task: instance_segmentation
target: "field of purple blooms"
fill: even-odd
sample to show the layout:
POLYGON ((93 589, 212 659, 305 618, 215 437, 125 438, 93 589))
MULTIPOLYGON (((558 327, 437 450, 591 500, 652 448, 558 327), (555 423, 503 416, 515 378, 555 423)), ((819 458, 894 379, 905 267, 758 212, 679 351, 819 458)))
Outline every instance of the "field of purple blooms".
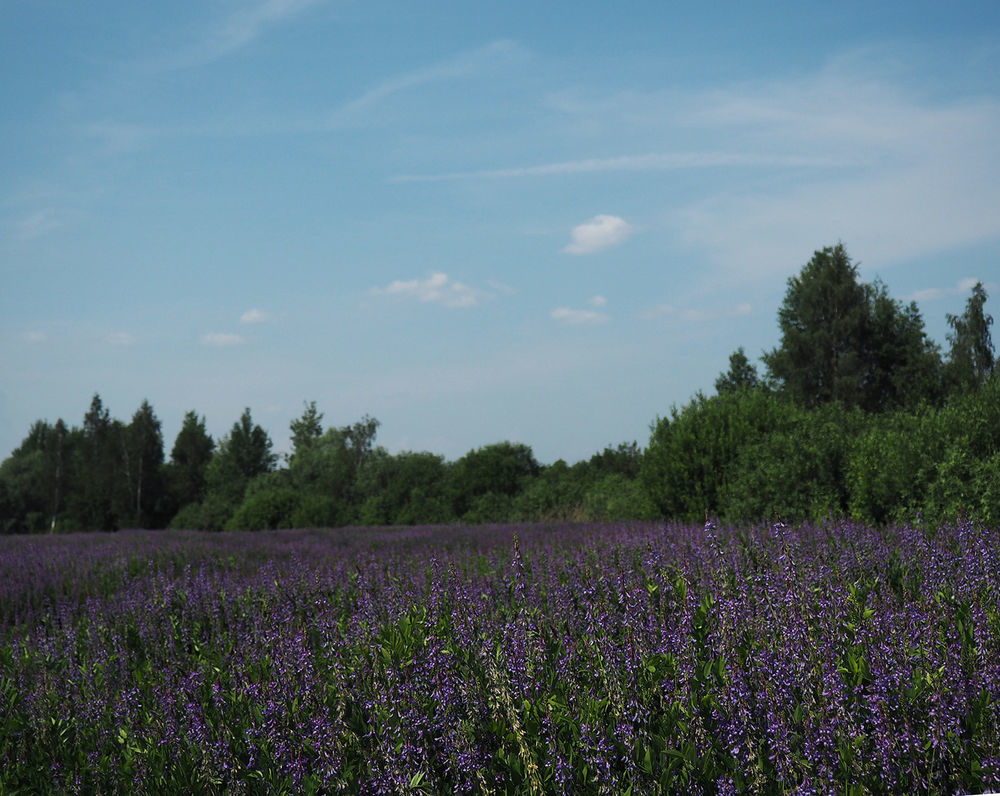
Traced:
POLYGON ((1000 789, 1000 533, 975 526, 877 528, 832 522, 826 526, 725 528, 654 525, 454 527, 219 534, 160 532, 0 538, 0 793, 203 793, 963 793, 1000 789))

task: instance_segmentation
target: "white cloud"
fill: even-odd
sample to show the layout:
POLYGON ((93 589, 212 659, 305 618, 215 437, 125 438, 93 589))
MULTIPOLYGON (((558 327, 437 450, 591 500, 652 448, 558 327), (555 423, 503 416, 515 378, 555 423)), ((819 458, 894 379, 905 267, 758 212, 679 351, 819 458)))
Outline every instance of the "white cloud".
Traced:
POLYGON ((606 306, 607 300, 604 296, 600 295, 595 295, 589 299, 587 303, 592 306, 600 308, 606 306))
POLYGON ((601 214, 574 228, 571 233, 571 242, 561 250, 565 253, 580 255, 590 254, 624 242, 635 229, 623 219, 617 216, 601 214))
POLYGON ((609 316, 604 313, 591 310, 575 309, 561 307, 551 310, 550 317, 557 322, 567 325, 591 325, 604 323, 609 320, 609 316))
POLYGON ((49 232, 54 230, 61 226, 60 222, 55 218, 51 210, 42 210, 16 222, 19 236, 22 240, 31 240, 42 236, 49 232))
POLYGON ((26 342, 36 344, 46 342, 48 338, 45 332, 35 330, 26 332, 22 335, 22 339, 26 342))
POLYGON ((427 279, 397 280, 382 288, 376 287, 371 290, 372 294, 395 296, 414 299, 426 303, 435 303, 454 308, 463 308, 477 305, 487 294, 463 283, 450 279, 446 273, 434 272, 427 279))
POLYGON ((201 344, 214 347, 222 347, 240 345, 246 341, 240 335, 233 333, 206 333, 201 336, 201 344))
POLYGON ((271 321, 273 319, 273 315, 269 312, 254 308, 253 308, 243 313, 240 318, 241 322, 246 324, 263 323, 271 321))
POLYGON ((131 346, 135 342, 134 337, 131 333, 125 332, 114 332, 105 336, 105 342, 117 346, 131 346))

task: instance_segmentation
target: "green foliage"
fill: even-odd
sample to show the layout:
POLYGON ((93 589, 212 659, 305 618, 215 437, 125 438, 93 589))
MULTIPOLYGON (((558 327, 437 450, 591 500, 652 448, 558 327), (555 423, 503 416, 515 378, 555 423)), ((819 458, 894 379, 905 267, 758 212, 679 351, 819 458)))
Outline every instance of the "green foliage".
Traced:
POLYGON ((215 447, 214 441, 206 430, 204 417, 199 418, 196 412, 188 411, 185 415, 183 422, 172 449, 170 460, 164 467, 164 476, 167 484, 168 498, 172 508, 176 511, 190 504, 199 503, 205 499, 207 489, 206 474, 208 464, 211 460, 215 447))
POLYGON ((926 519, 935 522, 971 513, 983 520, 1000 516, 996 501, 996 472, 994 468, 1000 448, 1000 379, 992 378, 976 392, 953 396, 941 409, 925 406, 914 412, 896 412, 877 418, 855 443, 847 474, 851 515, 880 522, 909 520, 919 513, 926 519))
POLYGON ((732 520, 755 520, 774 516, 797 521, 846 516, 849 500, 846 479, 853 443, 868 421, 859 409, 848 410, 835 402, 812 411, 790 408, 782 424, 744 446, 727 471, 727 479, 720 495, 719 513, 732 520))
POLYGON ((124 432, 122 439, 122 469, 127 491, 128 504, 121 513, 129 526, 136 527, 158 527, 162 522, 167 511, 167 505, 163 474, 163 442, 160 422, 148 401, 144 400, 124 432))
POLYGON ((995 369, 994 350, 989 327, 993 324, 993 317, 984 313, 984 305, 987 299, 987 294, 981 282, 976 282, 962 316, 947 314, 947 320, 952 329, 948 339, 951 346, 946 367, 946 379, 949 388, 959 392, 970 392, 981 386, 995 369))
POLYGON ((782 339, 779 347, 763 355, 770 377, 779 383, 785 393, 795 401, 809 408, 834 399, 851 406, 862 402, 861 388, 865 366, 863 355, 868 299, 864 285, 858 281, 857 268, 850 260, 844 247, 839 244, 816 252, 800 273, 788 280, 788 289, 778 316, 782 339))
POLYGON ((253 491, 248 495, 225 526, 227 530, 261 530, 293 527, 295 515, 299 500, 298 494, 293 488, 272 486, 253 491))
POLYGON ((649 520, 655 518, 658 512, 648 492, 637 479, 631 479, 619 473, 607 474, 589 488, 584 496, 583 505, 586 519, 593 521, 649 520))
POLYGON ((642 461, 642 452, 635 441, 628 443, 621 443, 615 449, 608 446, 601 452, 593 455, 589 461, 589 472, 596 476, 618 474, 630 479, 636 478, 640 472, 642 461))
POLYGON ((291 516, 291 525, 296 528, 319 527, 334 527, 348 524, 352 515, 349 508, 338 501, 335 497, 314 492, 300 493, 291 516))
POLYGON ((706 512, 718 513, 723 494, 728 494, 727 482, 730 469, 744 448, 758 441, 773 430, 787 426, 795 409, 763 389, 727 392, 708 398, 699 393, 683 410, 672 409, 670 417, 657 420, 644 456, 640 476, 641 482, 653 504, 663 517, 694 520, 704 517, 706 512))
POLYGON ((24 533, 47 532, 55 530, 64 512, 69 484, 69 468, 73 454, 73 447, 80 435, 72 435, 60 419, 54 426, 44 421, 37 421, 31 428, 26 438, 7 460, 0 464, 0 482, 4 494, 5 509, 0 514, 0 533, 24 533))
MULTIPOLYGON (((168 528, 180 530, 195 530, 208 529, 212 526, 205 520, 205 507, 200 503, 189 503, 180 509, 173 517, 168 524, 168 528)), ((216 527, 221 528, 221 523, 216 527)))
POLYGON ((717 378, 715 384, 716 391, 721 394, 725 392, 755 389, 760 386, 760 380, 755 366, 748 359, 744 349, 741 345, 730 357, 730 363, 728 371, 717 378))
POLYGON ((469 501, 468 506, 462 517, 463 521, 474 524, 495 523, 503 523, 511 520, 515 513, 515 505, 512 496, 501 492, 490 491, 476 496, 469 501))
POLYGON ((272 471, 276 462, 270 438, 260 426, 253 423, 250 411, 247 407, 226 437, 222 439, 206 470, 207 497, 203 503, 205 530, 219 530, 226 526, 243 500, 248 486, 255 477, 272 471))
MULTIPOLYGON (((551 465, 541 468, 537 476, 528 480, 524 488, 515 499, 513 513, 518 519, 535 520, 579 520, 585 517, 583 510, 584 494, 593 480, 591 464, 583 462, 570 466, 563 460, 558 460, 551 465)), ((594 459, 603 455, 596 453, 594 459)))
POLYGON ((293 451, 292 456, 298 451, 304 450, 321 437, 323 413, 318 412, 315 400, 307 404, 302 416, 290 423, 291 438, 293 451))
POLYGON ((528 445, 506 441, 485 446, 469 452, 455 463, 451 471, 451 481, 455 515, 462 518, 471 510, 475 516, 483 516, 486 506, 507 507, 507 503, 499 499, 499 495, 512 498, 524 489, 530 479, 538 475, 540 467, 528 445), (487 501, 478 500, 491 493, 498 496, 487 501))
POLYGON ((68 501, 69 512, 78 526, 75 530, 115 530, 120 526, 115 511, 115 495, 119 473, 118 447, 122 434, 122 424, 116 420, 112 420, 99 395, 95 394, 84 420, 79 443, 73 447, 74 456, 70 464, 72 487, 68 501))
POLYGON ((363 524, 408 524, 445 522, 453 519, 447 492, 448 469, 443 457, 427 452, 402 452, 392 456, 379 447, 367 457, 358 475, 356 490, 362 505, 359 521, 363 524))
POLYGON ((869 285, 858 281, 857 266, 852 263, 843 244, 817 251, 799 274, 789 279, 787 293, 779 311, 780 345, 763 356, 770 377, 792 401, 811 408, 833 401, 874 412, 936 398, 941 360, 934 345, 925 336, 923 322, 915 304, 905 307, 888 297, 884 284, 869 285))

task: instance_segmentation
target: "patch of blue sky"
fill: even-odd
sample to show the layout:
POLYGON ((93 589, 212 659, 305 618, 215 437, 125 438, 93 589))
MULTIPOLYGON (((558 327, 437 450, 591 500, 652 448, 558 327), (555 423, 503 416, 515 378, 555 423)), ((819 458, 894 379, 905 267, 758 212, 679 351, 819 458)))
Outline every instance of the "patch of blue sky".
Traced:
POLYGON ((646 441, 650 420, 711 384, 740 344, 753 356, 777 344, 776 314, 786 283, 817 249, 843 240, 867 279, 882 278, 897 298, 918 301, 932 338, 945 345, 945 314, 960 312, 975 278, 1000 293, 1000 74, 1000 7, 993 3, 688 4, 350 3, 327 0, 231 0, 152 7, 108 0, 87 5, 44 0, 0 3, 0 453, 13 449, 37 417, 79 423, 95 391, 124 419, 147 397, 163 421, 168 448, 188 408, 204 413, 211 433, 224 434, 247 404, 284 449, 288 424, 311 399, 339 426, 368 413, 383 421, 379 440, 391 450, 426 449, 451 456, 505 438, 529 443, 542 461, 575 460, 622 440, 646 441))

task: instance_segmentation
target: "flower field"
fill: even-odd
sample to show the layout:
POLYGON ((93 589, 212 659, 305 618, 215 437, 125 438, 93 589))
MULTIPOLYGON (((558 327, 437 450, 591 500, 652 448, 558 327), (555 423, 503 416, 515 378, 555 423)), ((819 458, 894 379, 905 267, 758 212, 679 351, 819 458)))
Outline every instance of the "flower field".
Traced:
POLYGON ((643 525, 439 527, 218 534, 163 532, 0 538, 0 793, 816 793, 977 793, 1000 787, 1000 533, 974 525, 880 529, 833 522, 825 526, 728 528, 643 525))

